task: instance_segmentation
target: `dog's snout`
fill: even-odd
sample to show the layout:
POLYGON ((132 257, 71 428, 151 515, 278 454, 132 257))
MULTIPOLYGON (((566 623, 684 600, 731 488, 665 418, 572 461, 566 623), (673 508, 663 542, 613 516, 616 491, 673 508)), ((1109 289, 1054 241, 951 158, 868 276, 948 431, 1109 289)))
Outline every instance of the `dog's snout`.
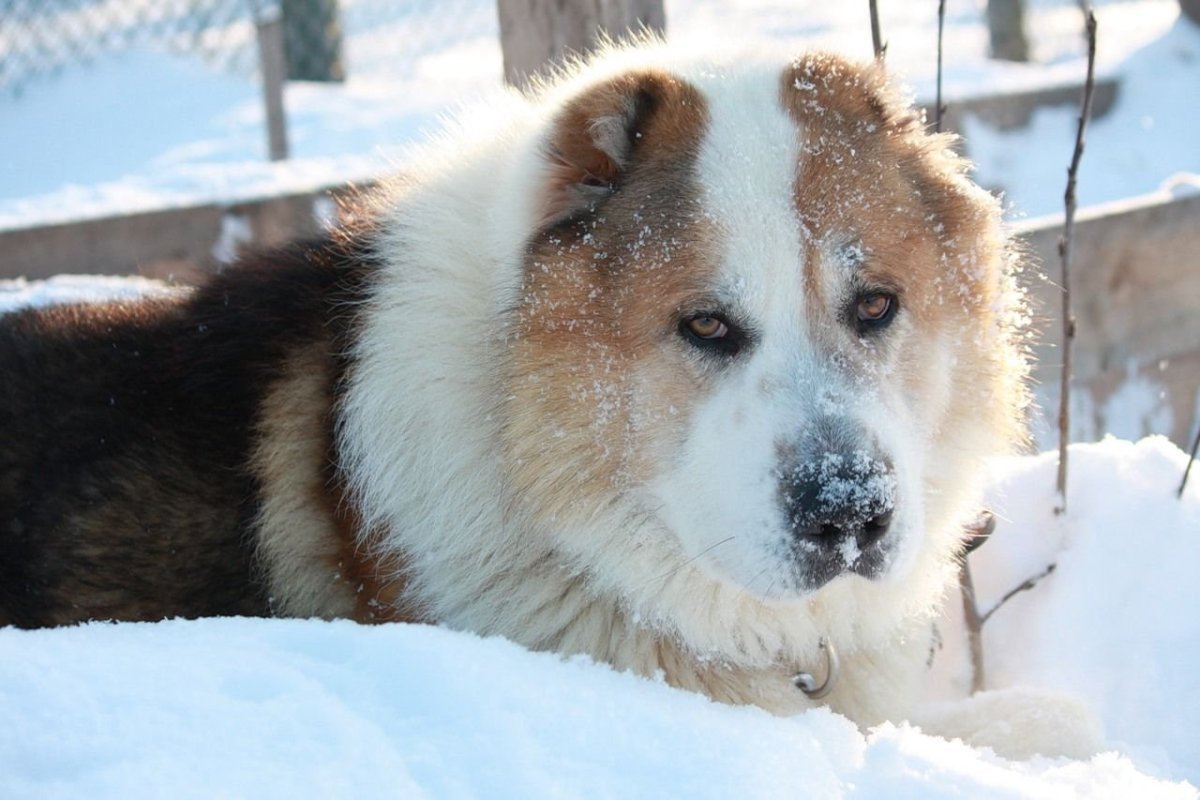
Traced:
POLYGON ((786 477, 783 491, 786 516, 794 536, 799 540, 825 548, 844 548, 851 543, 862 551, 879 542, 889 531, 895 506, 895 475, 890 463, 874 454, 862 451, 850 454, 826 452, 791 469, 786 477))

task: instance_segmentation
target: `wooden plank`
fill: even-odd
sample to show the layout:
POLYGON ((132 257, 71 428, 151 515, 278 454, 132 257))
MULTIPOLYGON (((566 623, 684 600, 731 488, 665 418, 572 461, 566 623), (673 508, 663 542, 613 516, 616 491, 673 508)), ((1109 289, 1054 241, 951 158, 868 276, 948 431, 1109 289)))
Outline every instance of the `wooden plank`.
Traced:
POLYGON ((594 48, 604 33, 616 39, 644 27, 661 34, 665 33, 666 19, 662 0, 574 0, 570 3, 559 0, 497 0, 506 81, 515 86, 526 85, 530 77, 552 63, 560 63, 569 54, 583 54, 594 48))
MULTIPOLYGON (((1177 197, 1163 194, 1084 208, 1077 215, 1073 248, 1072 293, 1077 329, 1073 359, 1074 391, 1086 391, 1097 432, 1109 426, 1104 407, 1133 380, 1139 381, 1147 395, 1153 386, 1161 406, 1171 410, 1170 438, 1183 448, 1190 439, 1200 398, 1200 252, 1200 194, 1177 197)), ((1060 362, 1059 345, 1061 334, 1057 244, 1062 224, 1061 214, 1023 222, 1016 229, 1036 268, 1027 275, 1038 335, 1033 342, 1035 384, 1045 388, 1056 384, 1060 362)))
POLYGON ((218 254, 250 246, 263 247, 318 233, 337 195, 362 189, 339 188, 225 204, 207 204, 0 232, 0 279, 20 277, 38 279, 57 274, 133 274, 193 284, 221 267, 218 254), (245 242, 228 236, 230 228, 240 228, 250 237, 245 242))

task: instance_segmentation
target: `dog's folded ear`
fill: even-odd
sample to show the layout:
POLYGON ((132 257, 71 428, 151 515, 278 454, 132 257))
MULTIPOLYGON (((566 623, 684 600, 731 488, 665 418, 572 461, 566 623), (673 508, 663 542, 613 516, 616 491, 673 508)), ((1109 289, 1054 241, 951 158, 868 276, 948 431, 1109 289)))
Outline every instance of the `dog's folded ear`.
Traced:
POLYGON ((545 224, 551 224, 594 205, 618 189, 623 179, 638 163, 654 153, 695 146, 706 117, 702 96, 691 86, 665 73, 654 71, 641 71, 618 76, 586 90, 566 104, 556 118, 546 149, 548 172, 542 217, 545 224))

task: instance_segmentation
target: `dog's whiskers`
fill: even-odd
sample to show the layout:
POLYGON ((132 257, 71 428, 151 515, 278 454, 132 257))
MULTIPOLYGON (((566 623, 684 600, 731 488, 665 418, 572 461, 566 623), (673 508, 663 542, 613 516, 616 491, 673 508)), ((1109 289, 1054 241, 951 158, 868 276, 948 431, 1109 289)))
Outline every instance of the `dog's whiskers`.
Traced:
MULTIPOLYGON (((768 564, 748 582, 745 584, 747 591, 752 591, 756 582, 765 575, 772 566, 768 564)), ((767 591, 763 594, 768 594, 770 588, 774 581, 774 579, 768 584, 767 591)))
POLYGON ((651 583, 660 581, 664 582, 705 555, 722 545, 733 541, 736 537, 731 535, 714 543, 692 557, 683 562, 662 575, 651 579, 648 583, 651 583))

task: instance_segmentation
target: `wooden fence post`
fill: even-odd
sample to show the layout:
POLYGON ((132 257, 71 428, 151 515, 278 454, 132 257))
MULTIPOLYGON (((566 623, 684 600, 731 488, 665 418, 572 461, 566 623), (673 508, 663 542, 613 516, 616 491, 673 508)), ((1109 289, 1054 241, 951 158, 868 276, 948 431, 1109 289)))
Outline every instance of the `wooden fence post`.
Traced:
POLYGON ((1200 0, 1180 0, 1180 5, 1182 14, 1200 26, 1200 0))
POLYGON ((989 28, 990 54, 992 58, 1021 62, 1029 61, 1029 44, 1025 33, 1023 0, 988 0, 986 14, 989 28))
POLYGON ((339 15, 338 0, 280 0, 280 12, 282 16, 284 49, 287 79, 324 82, 342 82, 345 78, 343 59, 343 37, 339 15))
POLYGON ((665 33, 666 21, 662 0, 574 0, 570 3, 559 0, 497 0, 506 81, 515 86, 523 86, 529 77, 551 62, 560 62, 567 52, 583 54, 595 46, 602 32, 616 38, 643 26, 661 34, 665 33))
POLYGON ((283 93, 286 74, 282 23, 277 15, 272 18, 257 21, 257 33, 268 140, 268 149, 270 160, 277 161, 289 158, 283 93))

